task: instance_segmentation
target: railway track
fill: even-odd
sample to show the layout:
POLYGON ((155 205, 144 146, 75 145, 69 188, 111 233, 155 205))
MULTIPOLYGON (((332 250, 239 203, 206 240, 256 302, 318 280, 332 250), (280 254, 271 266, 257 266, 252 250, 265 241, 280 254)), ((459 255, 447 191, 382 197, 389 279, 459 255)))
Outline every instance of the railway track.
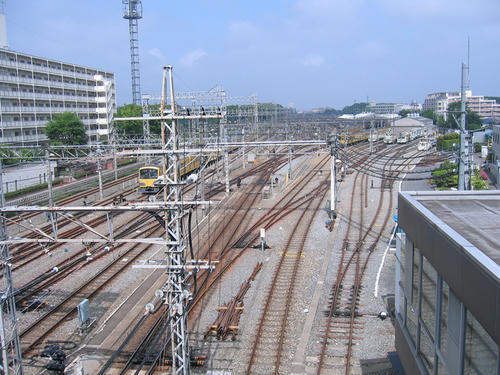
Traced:
MULTIPOLYGON (((366 175, 361 175, 361 184, 356 183, 360 175, 359 171, 355 176, 354 180, 346 233, 342 242, 341 253, 337 268, 335 282, 331 289, 328 309, 325 314, 326 320, 320 325, 325 328, 321 333, 321 339, 316 374, 349 374, 360 369, 354 370, 353 357, 354 345, 361 339, 364 322, 360 318, 359 311, 363 277, 371 255, 379 242, 392 215, 393 201, 392 186, 395 179, 404 167, 405 163, 393 168, 401 152, 396 150, 396 155, 392 159, 387 159, 384 166, 388 177, 382 185, 380 191, 377 209, 369 224, 365 225, 363 209, 367 203, 366 199, 368 180, 366 175), (387 196, 388 202, 383 210, 384 200, 387 196), (379 229, 375 230, 376 224, 382 221, 379 229), (358 230, 354 231, 355 221, 358 230)), ((372 158, 365 167, 376 162, 372 158)))
MULTIPOLYGON (((190 314, 188 318, 191 322, 196 319, 196 308, 205 295, 210 292, 213 285, 231 266, 238 256, 232 257, 229 250, 245 237, 249 245, 253 240, 248 238, 247 234, 258 228, 266 222, 270 224, 274 217, 274 223, 284 216, 275 210, 271 210, 272 214, 265 220, 260 219, 245 233, 238 235, 236 228, 245 227, 242 223, 246 215, 235 215, 239 211, 243 211, 247 214, 249 208, 253 206, 257 194, 243 194, 242 198, 231 204, 231 208, 224 223, 233 223, 211 238, 207 249, 199 251, 198 257, 206 257, 211 256, 213 260, 218 260, 219 264, 214 273, 199 273, 198 278, 199 289, 189 307, 190 314)), ((130 367, 134 361, 133 357, 148 351, 143 346, 150 345, 155 335, 148 327, 158 327, 163 326, 165 317, 164 313, 158 313, 156 318, 147 323, 145 318, 136 323, 140 326, 135 330, 142 333, 143 340, 138 344, 133 344, 133 338, 127 338, 132 342, 124 344, 123 351, 133 351, 133 355, 128 360, 127 364, 121 369, 121 373, 125 373, 126 369, 130 367)), ((283 166, 286 161, 283 157, 275 160, 268 160, 249 170, 239 175, 242 179, 258 173, 257 181, 264 179, 274 170, 283 166)), ((159 363, 155 360, 143 358, 142 364, 138 365, 140 370, 146 361, 150 367, 148 373, 157 366, 162 366, 168 363, 159 363)), ((303 200, 303 198, 292 200, 298 194, 288 193, 289 198, 287 202, 290 206, 303 200)), ((257 191, 249 185, 248 189, 254 193, 258 193, 263 186, 262 184, 256 184, 257 191)), ((286 200, 282 199, 278 202, 283 204, 286 200)), ((237 254, 242 254, 244 249, 237 254)))
MULTIPOLYGON (((322 194, 318 194, 305 205, 299 218, 296 222, 289 238, 279 259, 270 288, 267 294, 263 311, 259 321, 247 368, 246 374, 258 373, 279 374, 283 356, 287 356, 291 346, 287 344, 288 319, 292 307, 296 281, 300 266, 306 240, 312 223, 326 195, 326 189, 322 194)), ((328 174, 324 180, 328 181, 328 174)))
MULTIPOLYGON (((74 290, 61 302, 48 311, 40 318, 20 333, 22 351, 25 356, 39 345, 62 324, 70 317, 75 315, 76 311, 76 306, 85 298, 90 299, 94 296, 127 268, 131 264, 154 245, 148 244, 144 244, 138 243, 123 252, 119 258, 115 259, 104 268, 98 272, 82 286, 74 290), (122 261, 123 257, 128 258, 127 262, 122 261)), ((145 235, 151 236, 160 235, 165 231, 158 223, 151 229, 146 232, 145 235)))

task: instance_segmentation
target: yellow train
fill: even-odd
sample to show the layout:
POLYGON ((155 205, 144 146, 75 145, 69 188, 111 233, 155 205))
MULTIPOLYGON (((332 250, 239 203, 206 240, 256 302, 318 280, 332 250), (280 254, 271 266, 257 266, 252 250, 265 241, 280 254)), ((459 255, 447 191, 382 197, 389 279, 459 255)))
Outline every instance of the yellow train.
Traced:
MULTIPOLYGON (((139 169, 139 174, 138 179, 140 192, 147 194, 153 194, 157 193, 161 190, 162 186, 159 185, 155 186, 155 182, 163 175, 162 168, 154 166, 146 166, 139 169)), ((188 156, 180 160, 180 174, 181 178, 199 169, 200 165, 200 156, 188 156)))
MULTIPOLYGON (((139 169, 138 181, 140 192, 144 194, 156 194, 162 189, 162 185, 160 184, 155 185, 155 181, 159 180, 163 174, 162 168, 155 166, 146 166, 139 169)), ((200 168, 200 156, 188 156, 180 159, 180 174, 181 178, 187 176, 196 171, 200 168)), ((214 163, 218 158, 220 154, 212 154, 208 157, 209 159, 207 165, 214 163)), ((238 147, 232 147, 229 152, 230 153, 234 152, 238 147)))
POLYGON ((350 133, 341 133, 339 137, 339 141, 341 145, 345 145, 347 142, 347 145, 351 145, 362 142, 368 141, 369 139, 370 132, 368 131, 360 131, 362 132, 350 133))

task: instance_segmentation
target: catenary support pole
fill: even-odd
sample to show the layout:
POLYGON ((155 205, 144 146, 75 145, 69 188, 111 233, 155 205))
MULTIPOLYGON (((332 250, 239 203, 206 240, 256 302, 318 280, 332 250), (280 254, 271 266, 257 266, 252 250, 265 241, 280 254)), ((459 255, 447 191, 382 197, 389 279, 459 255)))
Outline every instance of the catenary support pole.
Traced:
POLYGON ((103 188, 102 173, 102 169, 101 160, 99 157, 98 162, 98 176, 99 194, 99 199, 102 200, 103 200, 103 188))
POLYGON ((337 154, 336 150, 337 146, 337 137, 335 133, 333 142, 330 146, 331 154, 331 177, 330 175, 331 183, 330 189, 331 194, 330 199, 330 206, 331 216, 334 220, 337 216, 336 203, 336 162, 337 154))
POLYGON ((54 204, 53 196, 52 183, 52 175, 50 159, 49 151, 47 149, 45 152, 46 165, 47 175, 48 196, 49 200, 49 206, 53 206, 54 204))
POLYGON ((460 142, 459 167, 458 186, 458 190, 470 190, 470 173, 468 159, 468 155, 466 115, 466 73, 467 69, 466 65, 462 62, 461 93, 461 108, 460 131, 460 142))

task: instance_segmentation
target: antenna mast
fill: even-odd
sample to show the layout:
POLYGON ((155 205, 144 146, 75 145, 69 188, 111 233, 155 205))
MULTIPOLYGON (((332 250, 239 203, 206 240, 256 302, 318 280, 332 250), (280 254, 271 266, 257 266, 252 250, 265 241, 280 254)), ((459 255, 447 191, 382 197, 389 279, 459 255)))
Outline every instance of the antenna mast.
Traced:
POLYGON ((131 63, 132 93, 133 103, 137 105, 141 105, 140 73, 139 64, 139 52, 138 29, 138 19, 142 19, 142 4, 141 0, 122 0, 123 8, 123 18, 129 20, 130 47, 131 63))

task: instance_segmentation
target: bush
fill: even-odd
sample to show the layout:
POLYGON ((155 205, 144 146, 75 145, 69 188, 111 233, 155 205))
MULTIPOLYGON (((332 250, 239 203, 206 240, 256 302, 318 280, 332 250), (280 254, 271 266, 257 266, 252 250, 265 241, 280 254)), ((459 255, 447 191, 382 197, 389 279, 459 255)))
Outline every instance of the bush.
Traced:
POLYGON ((481 149, 483 145, 487 145, 487 143, 476 142, 475 144, 474 142, 474 152, 476 153, 480 153, 481 151, 481 149))
POLYGON ((136 163, 137 159, 135 158, 131 158, 127 159, 121 160, 117 162, 117 167, 120 167, 131 164, 136 163))
POLYGON ((89 172, 84 170, 76 170, 78 171, 74 171, 72 174, 75 179, 79 179, 83 178, 89 174, 89 172))
POLYGON ((458 186, 458 173, 457 175, 458 168, 456 164, 448 161, 445 161, 437 168, 432 172, 432 178, 435 185, 439 188, 449 188, 458 186))
POLYGON ((453 144, 459 145, 460 139, 459 134, 455 133, 450 133, 445 135, 437 137, 437 150, 452 151, 454 148, 453 144))
MULTIPOLYGON (((48 183, 41 183, 43 184, 39 184, 26 187, 17 190, 12 192, 5 193, 5 197, 6 199, 11 198, 30 193, 35 192, 41 190, 47 189, 48 185, 48 183)), ((58 184, 64 180, 61 178, 57 178, 52 181, 53 186, 54 185, 58 184)))

